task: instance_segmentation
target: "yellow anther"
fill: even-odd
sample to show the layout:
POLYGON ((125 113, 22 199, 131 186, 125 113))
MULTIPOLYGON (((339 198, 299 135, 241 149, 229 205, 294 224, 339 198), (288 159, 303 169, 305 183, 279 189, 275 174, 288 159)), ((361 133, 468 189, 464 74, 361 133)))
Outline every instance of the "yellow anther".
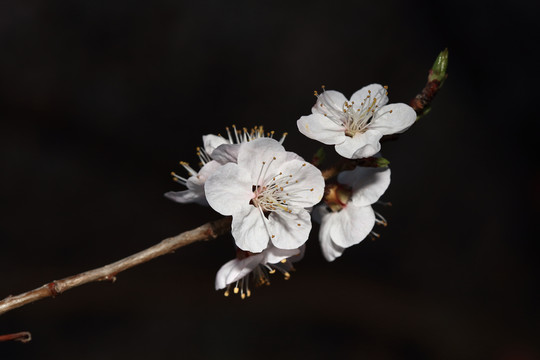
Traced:
POLYGON ((247 293, 247 297, 250 297, 251 296, 251 292, 248 288, 247 293))
POLYGON ((273 274, 277 271, 275 269, 271 269, 269 272, 269 274, 273 274))
POLYGON ((284 263, 288 262, 287 261, 286 259, 283 259, 279 262, 284 263))
POLYGON ((286 272, 284 274, 284 278, 285 280, 289 280, 290 278, 290 273, 286 272))
POLYGON ((237 294, 239 292, 239 288, 237 287, 236 286, 233 290, 234 294, 237 294))
POLYGON ((245 299, 246 295, 243 293, 242 292, 241 297, 242 300, 245 299))
POLYGON ((228 297, 230 293, 229 292, 228 290, 224 292, 224 296, 227 297, 228 297))

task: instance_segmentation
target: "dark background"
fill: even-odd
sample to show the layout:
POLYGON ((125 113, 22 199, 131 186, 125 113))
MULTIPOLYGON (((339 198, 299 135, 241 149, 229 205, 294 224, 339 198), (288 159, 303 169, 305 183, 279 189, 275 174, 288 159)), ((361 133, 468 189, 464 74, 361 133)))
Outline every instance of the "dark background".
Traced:
POLYGON ((0 334, 29 330, 34 335, 31 343, 0 343, 0 359, 220 358, 469 359, 521 360, 538 359, 538 238, 532 224, 540 198, 538 162, 532 155, 539 121, 534 102, 537 40, 533 39, 538 8, 526 2, 475 2, 323 1, 295 2, 209 1, 7 1, 0 4, 0 297, 29 290, 47 282, 109 263, 219 216, 209 208, 172 203, 161 194, 183 188, 170 180, 169 171, 183 172, 177 161, 196 163, 195 151, 203 134, 223 132, 226 125, 252 126, 261 124, 280 133, 289 131, 286 148, 308 158, 320 145, 298 134, 295 120, 308 113, 315 100, 312 93, 323 85, 348 95, 371 82, 388 84, 391 102, 407 102, 424 86, 427 71, 440 50, 450 48, 450 74, 429 115, 394 142, 384 144, 384 155, 391 160, 393 182, 383 199, 394 203, 392 208, 377 208, 390 220, 379 241, 365 241, 331 264, 323 261, 315 232, 309 241, 306 257, 288 282, 276 276, 270 287, 255 290, 251 299, 226 298, 212 287, 217 269, 235 255, 230 237, 197 244, 120 274, 116 283, 94 283, 15 310, 0 317, 0 334))

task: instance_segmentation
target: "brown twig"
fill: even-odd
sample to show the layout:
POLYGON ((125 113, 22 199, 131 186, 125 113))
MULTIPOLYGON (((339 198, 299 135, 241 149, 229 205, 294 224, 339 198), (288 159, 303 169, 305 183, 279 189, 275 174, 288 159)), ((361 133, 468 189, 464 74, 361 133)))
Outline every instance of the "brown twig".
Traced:
POLYGON ((0 335, 0 342, 11 341, 18 341, 24 343, 31 341, 31 333, 27 331, 22 331, 24 332, 12 333, 13 334, 0 335))
POLYGON ((151 260, 157 257, 170 253, 179 248, 190 244, 197 241, 204 241, 213 239, 230 231, 231 218, 227 217, 211 222, 207 223, 195 229, 184 232, 176 236, 166 239, 151 247, 132 255, 108 265, 59 280, 53 281, 33 290, 14 296, 9 296, 0 302, 0 315, 14 309, 44 298, 50 297, 54 297, 72 288, 88 283, 98 281, 115 281, 118 273, 151 260))

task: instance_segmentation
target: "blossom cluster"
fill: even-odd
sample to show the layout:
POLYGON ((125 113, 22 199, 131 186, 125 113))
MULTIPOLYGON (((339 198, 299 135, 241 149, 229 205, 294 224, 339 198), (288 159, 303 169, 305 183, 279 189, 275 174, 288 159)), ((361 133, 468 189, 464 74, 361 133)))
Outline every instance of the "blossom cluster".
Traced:
POLYGON ((388 104, 388 88, 374 83, 357 91, 348 99, 338 91, 326 90, 319 94, 310 114, 297 120, 297 128, 303 135, 327 145, 334 145, 336 152, 347 160, 350 166, 334 176, 323 176, 321 170, 295 153, 286 150, 283 145, 287 133, 279 139, 274 138, 274 132, 265 132, 262 126, 249 129, 227 128, 227 136, 203 135, 203 146, 197 150, 201 168, 197 171, 184 162, 180 163, 190 175, 184 178, 172 172, 174 180, 184 185, 186 190, 166 193, 165 197, 180 203, 196 203, 209 206, 220 214, 232 217, 231 232, 236 246, 236 257, 221 267, 217 274, 215 284, 216 289, 224 289, 227 297, 232 291, 243 298, 251 296, 250 284, 258 285, 269 284, 269 275, 279 271, 287 280, 293 268, 292 263, 302 259, 312 227, 312 219, 319 223, 319 241, 325 260, 332 261, 341 256, 346 249, 371 236, 379 236, 373 229, 376 224, 386 226, 386 219, 371 206, 377 203, 390 184, 390 170, 380 154, 382 136, 406 131, 416 120, 416 112, 406 104, 388 104))

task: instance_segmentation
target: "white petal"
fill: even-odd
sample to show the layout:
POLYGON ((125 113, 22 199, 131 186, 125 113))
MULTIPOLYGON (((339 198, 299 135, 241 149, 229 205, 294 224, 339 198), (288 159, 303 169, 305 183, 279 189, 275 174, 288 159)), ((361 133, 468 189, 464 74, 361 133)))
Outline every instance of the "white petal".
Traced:
POLYGON ((276 169, 286 161, 287 155, 282 145, 280 145, 278 141, 270 138, 261 138, 245 143, 241 144, 238 155, 238 164, 242 171, 246 173, 252 182, 251 185, 255 185, 261 185, 261 181, 257 184, 256 181, 264 179, 261 174, 271 176, 280 172, 276 169))
POLYGON ((272 242, 277 248, 284 249, 293 249, 298 248, 307 241, 311 227, 311 222, 310 215, 306 210, 302 209, 297 213, 289 213, 285 211, 272 212, 269 217, 269 228, 272 242))
POLYGON ((240 148, 240 144, 223 144, 218 147, 214 150, 212 154, 212 158, 216 161, 221 164, 225 164, 230 162, 237 163, 238 153, 240 148))
POLYGON ((348 99, 341 93, 333 90, 329 90, 325 91, 318 96, 316 104, 313 106, 312 111, 313 114, 318 114, 322 115, 326 114, 328 117, 332 117, 335 121, 336 120, 344 118, 343 114, 343 110, 344 104, 348 99))
POLYGON ((212 208, 223 215, 231 215, 239 211, 243 208, 250 207, 249 203, 253 196, 251 180, 246 172, 241 170, 237 164, 231 163, 222 166, 218 169, 206 180, 204 188, 207 200, 212 208))
POLYGON ((401 133, 407 130, 416 120, 417 114, 410 106, 402 103, 395 104, 392 104, 382 107, 376 114, 368 128, 380 131, 384 135, 401 133))
MULTIPOLYGON (((164 194, 165 197, 176 202, 181 203, 197 203, 201 205, 209 205, 206 199, 203 191, 194 191, 189 189, 181 191, 173 192, 175 191, 170 191, 164 194)), ((202 185, 201 188, 202 190, 202 185)))
POLYGON ((287 195, 287 203, 292 207, 299 207, 303 208, 310 207, 318 203, 321 199, 324 193, 325 183, 321 171, 311 164, 304 161, 296 160, 285 162, 278 170, 283 173, 282 177, 284 176, 288 184, 282 184, 283 190, 287 195))
POLYGON ((263 217, 259 209, 251 205, 250 206, 238 212, 233 214, 233 219, 231 227, 231 232, 235 240, 236 245, 242 250, 251 252, 258 253, 267 248, 269 241, 269 235, 263 217))
POLYGON ((346 140, 342 143, 335 146, 336 152, 346 158, 353 159, 357 159, 372 156, 379 152, 381 147, 379 141, 382 135, 379 131, 370 129, 363 133, 358 133, 353 137, 346 137, 346 140))
POLYGON ((335 244, 341 247, 346 248, 359 243, 371 232, 375 223, 375 216, 371 206, 357 207, 351 204, 337 213, 335 221, 333 221, 329 230, 331 238, 335 244))
POLYGON ((322 253, 326 260, 330 262, 334 260, 338 257, 342 255, 344 248, 337 245, 332 241, 330 234, 330 230, 333 226, 332 224, 337 218, 338 213, 327 213, 322 219, 319 234, 319 240, 321 247, 322 253))
POLYGON ((338 182, 344 184, 351 186, 353 189, 352 200, 357 207, 370 205, 376 202, 384 194, 390 183, 390 177, 391 173, 389 168, 378 168, 358 167, 351 171, 344 171, 338 175, 338 182))
POLYGON ((233 259, 223 265, 218 271, 216 275, 215 284, 215 289, 217 290, 225 288, 228 284, 227 285, 226 279, 228 275, 238 262, 238 259, 233 259))
POLYGON ((305 161, 302 157, 293 152, 286 151, 286 161, 295 160, 305 161))
POLYGON ((223 289, 228 285, 239 280, 244 277, 253 270, 256 266, 260 264, 261 256, 259 255, 255 255, 242 259, 234 259, 228 262, 221 267, 218 271, 216 275, 215 286, 216 290, 223 289))
POLYGON ((386 94, 387 92, 385 88, 379 84, 372 84, 367 86, 366 86, 359 90, 354 93, 351 97, 351 103, 353 100, 355 104, 353 105, 355 109, 359 108, 361 103, 367 99, 371 105, 373 99, 376 99, 376 104, 380 107, 384 106, 388 101, 388 97, 386 94), (369 94, 370 98, 366 98, 369 94))
POLYGON ((339 124, 331 120, 331 119, 320 114, 313 114, 306 116, 302 116, 297 122, 297 127, 302 134, 310 138, 321 142, 328 145, 338 144, 344 141, 346 137, 345 134, 345 128, 341 123, 339 124))
POLYGON ((218 147, 223 144, 229 144, 228 140, 220 136, 209 134, 210 135, 205 135, 202 137, 204 150, 208 153, 208 155, 212 156, 213 151, 218 147))
MULTIPOLYGON (((207 179, 218 169, 223 165, 213 160, 204 165, 199 171, 196 177, 198 180, 200 184, 204 184, 207 179)), ((189 182, 192 177, 190 177, 187 184, 189 188, 189 182)))
POLYGON ((288 250, 276 248, 275 246, 271 245, 263 252, 263 258, 261 263, 275 264, 280 262, 281 260, 301 254, 301 250, 297 248, 288 250))
POLYGON ((297 262, 303 259, 303 258, 305 254, 306 244, 304 244, 297 250, 299 250, 299 254, 293 256, 287 259, 290 261, 293 262, 297 262))
POLYGON ((259 253, 258 255, 253 255, 238 261, 235 267, 233 267, 229 273, 226 278, 226 283, 229 284, 233 283, 239 280, 244 277, 252 271, 256 267, 261 263, 262 257, 259 253))

